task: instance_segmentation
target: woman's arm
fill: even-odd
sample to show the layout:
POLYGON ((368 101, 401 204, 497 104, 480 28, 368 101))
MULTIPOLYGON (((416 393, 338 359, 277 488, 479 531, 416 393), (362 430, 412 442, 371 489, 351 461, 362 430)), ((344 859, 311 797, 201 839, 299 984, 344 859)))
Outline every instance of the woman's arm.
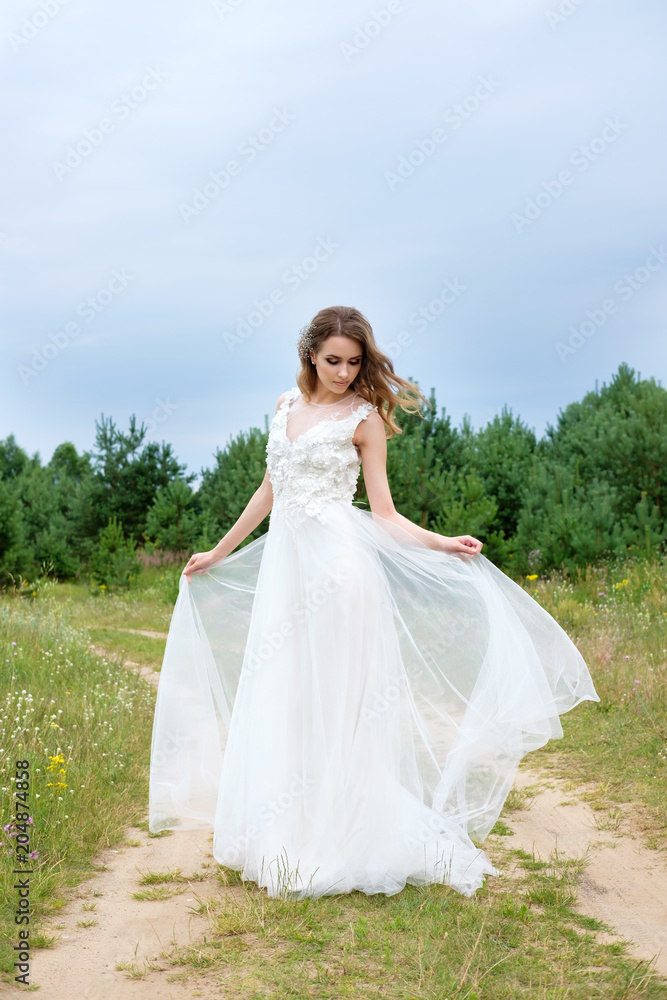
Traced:
MULTIPOLYGON (((235 523, 212 550, 202 553, 195 553, 188 562, 183 571, 189 582, 191 573, 205 573, 214 565, 220 562, 230 554, 261 523, 271 510, 273 505, 273 491, 267 468, 262 482, 247 504, 243 512, 235 523)), ((276 412, 283 401, 285 393, 279 399, 276 406, 276 412)))
POLYGON ((469 535, 449 537, 420 527, 396 511, 391 494, 386 472, 387 442, 384 423, 378 412, 371 412, 367 418, 358 424, 353 440, 360 450, 365 483, 372 513, 403 528, 431 549, 458 555, 476 556, 481 550, 483 543, 469 535))

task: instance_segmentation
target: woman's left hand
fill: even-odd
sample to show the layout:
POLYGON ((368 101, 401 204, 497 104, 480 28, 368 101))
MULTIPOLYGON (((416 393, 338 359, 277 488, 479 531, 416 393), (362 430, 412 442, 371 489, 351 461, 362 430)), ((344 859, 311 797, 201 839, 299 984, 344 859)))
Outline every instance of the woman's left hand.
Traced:
POLYGON ((469 535, 463 535, 459 536, 441 536, 441 544, 440 549, 449 554, 473 558, 478 555, 481 551, 483 543, 469 535))

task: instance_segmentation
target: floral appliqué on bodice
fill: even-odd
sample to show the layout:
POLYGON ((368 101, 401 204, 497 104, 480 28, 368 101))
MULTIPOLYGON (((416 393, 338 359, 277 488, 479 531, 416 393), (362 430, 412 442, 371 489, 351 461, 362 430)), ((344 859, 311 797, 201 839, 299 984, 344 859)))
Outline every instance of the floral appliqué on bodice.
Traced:
POLYGON ((322 523, 326 523, 325 506, 333 501, 352 502, 359 476, 361 461, 352 439, 358 423, 378 407, 367 401, 362 402, 345 417, 321 419, 291 442, 287 435, 287 418, 289 406, 301 394, 297 387, 286 392, 285 398, 272 420, 266 449, 268 473, 272 484, 274 499, 272 513, 285 518, 293 532, 306 517, 316 518, 322 523))

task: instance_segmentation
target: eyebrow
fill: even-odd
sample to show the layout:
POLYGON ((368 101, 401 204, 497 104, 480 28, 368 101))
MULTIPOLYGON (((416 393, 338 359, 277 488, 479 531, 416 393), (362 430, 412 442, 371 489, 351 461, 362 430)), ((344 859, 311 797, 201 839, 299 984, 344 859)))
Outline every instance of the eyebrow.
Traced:
MULTIPOLYGON (((329 359, 336 359, 340 360, 343 359, 339 356, 335 355, 326 355, 325 357, 329 359)), ((359 354, 347 359, 351 361, 354 360, 363 356, 362 354, 359 354)))

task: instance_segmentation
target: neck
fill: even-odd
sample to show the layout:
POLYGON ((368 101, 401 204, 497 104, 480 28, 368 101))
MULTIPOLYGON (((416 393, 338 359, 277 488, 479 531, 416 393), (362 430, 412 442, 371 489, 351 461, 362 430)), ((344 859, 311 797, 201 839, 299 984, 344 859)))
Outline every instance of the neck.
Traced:
POLYGON ((339 395, 328 390, 326 390, 319 382, 314 391, 310 396, 310 401, 316 405, 329 405, 346 399, 356 394, 356 389, 344 394, 339 395))

